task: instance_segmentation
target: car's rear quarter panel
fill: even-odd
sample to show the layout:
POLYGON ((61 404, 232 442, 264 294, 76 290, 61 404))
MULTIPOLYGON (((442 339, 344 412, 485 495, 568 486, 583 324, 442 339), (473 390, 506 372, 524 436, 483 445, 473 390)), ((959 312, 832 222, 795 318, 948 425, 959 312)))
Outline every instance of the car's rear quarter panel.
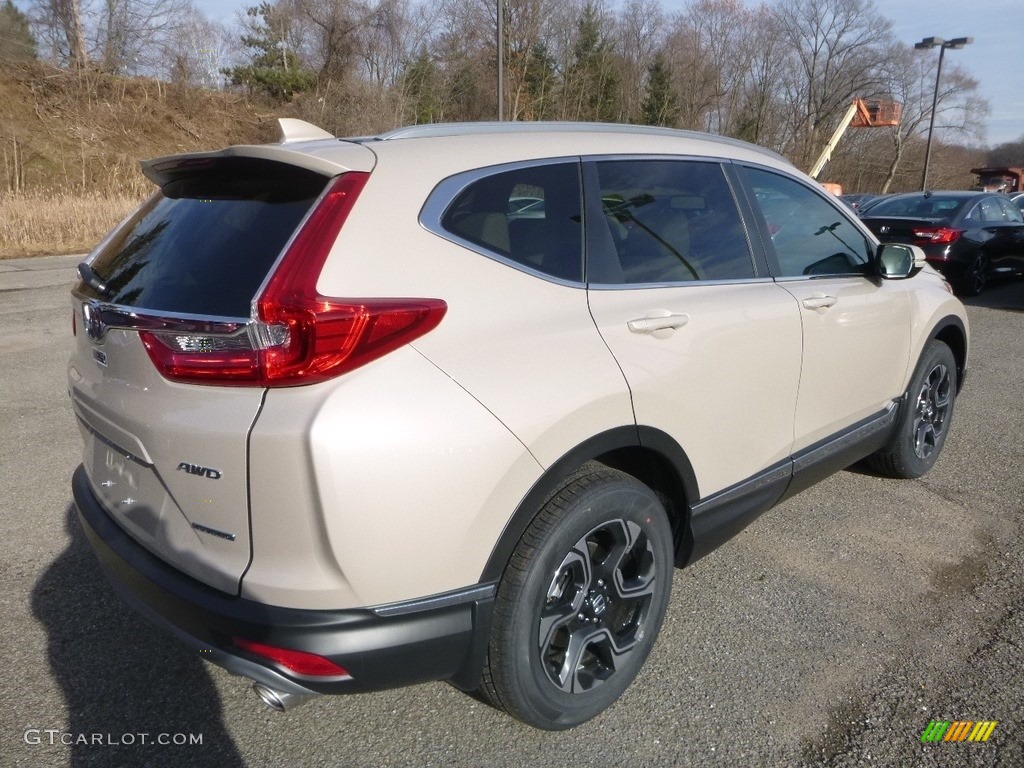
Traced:
POLYGON ((489 412, 445 374, 411 347, 405 347, 331 382, 307 387, 270 390, 250 440, 253 564, 243 581, 243 596, 266 603, 301 608, 343 608, 382 604, 425 596, 475 584, 515 502, 526 494, 542 470, 522 444, 489 412))

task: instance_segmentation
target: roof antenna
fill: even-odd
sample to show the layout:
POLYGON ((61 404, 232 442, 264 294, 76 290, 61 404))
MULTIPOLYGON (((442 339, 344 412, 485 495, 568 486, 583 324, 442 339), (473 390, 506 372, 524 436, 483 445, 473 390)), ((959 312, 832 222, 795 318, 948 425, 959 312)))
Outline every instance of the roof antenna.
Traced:
POLYGON ((332 134, 308 122, 293 118, 278 118, 279 130, 280 134, 278 143, 285 144, 295 142, 336 138, 332 134))

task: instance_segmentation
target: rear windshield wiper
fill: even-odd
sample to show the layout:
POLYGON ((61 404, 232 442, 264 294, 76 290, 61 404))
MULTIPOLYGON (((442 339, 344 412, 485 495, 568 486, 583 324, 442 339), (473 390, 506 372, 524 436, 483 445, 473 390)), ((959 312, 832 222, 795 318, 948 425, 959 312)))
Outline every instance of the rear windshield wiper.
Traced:
POLYGON ((78 265, 77 270, 81 279, 101 295, 108 295, 109 291, 108 287, 88 263, 83 261, 78 265))

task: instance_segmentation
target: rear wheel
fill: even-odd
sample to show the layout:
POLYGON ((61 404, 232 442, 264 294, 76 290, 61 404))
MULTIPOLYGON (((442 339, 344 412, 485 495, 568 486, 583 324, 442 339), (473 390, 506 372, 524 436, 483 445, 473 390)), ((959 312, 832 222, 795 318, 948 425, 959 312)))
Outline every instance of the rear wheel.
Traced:
POLYGON ((516 548, 499 585, 482 692, 491 703, 532 726, 554 730, 568 728, 592 718, 612 704, 635 678, 653 645, 667 607, 673 571, 672 535, 665 510, 655 493, 629 475, 592 462, 570 477, 538 513, 516 548))
POLYGON ((978 253, 969 265, 960 282, 960 294, 966 296, 977 296, 984 290, 988 282, 988 276, 990 264, 988 257, 982 253, 978 253))
POLYGON ((887 446, 870 458, 871 467, 888 476, 908 479, 920 477, 930 470, 943 448, 948 433, 956 395, 957 370, 954 356, 946 344, 933 339, 925 349, 905 397, 905 402, 892 438, 887 446))

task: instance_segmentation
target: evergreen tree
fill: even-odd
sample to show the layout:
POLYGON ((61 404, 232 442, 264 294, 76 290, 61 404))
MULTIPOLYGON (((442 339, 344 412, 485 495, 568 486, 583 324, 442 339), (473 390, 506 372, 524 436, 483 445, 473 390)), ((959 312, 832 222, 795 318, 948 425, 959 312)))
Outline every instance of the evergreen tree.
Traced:
POLYGON ((658 51, 652 63, 648 68, 648 76, 645 95, 641 108, 641 124, 674 127, 679 114, 679 109, 672 83, 671 70, 662 51, 658 51))
POLYGON ((13 0, 7 0, 4 4, 0 6, 0 60, 13 61, 28 61, 35 60, 37 56, 37 48, 36 41, 30 30, 28 17, 13 4, 13 0))
POLYGON ((565 100, 569 118, 597 121, 615 121, 619 112, 618 88, 619 84, 611 45, 602 32, 602 23, 596 4, 589 2, 585 5, 577 27, 576 41, 573 50, 573 59, 565 85, 565 100))
POLYGON ((519 119, 532 120, 542 120, 551 119, 555 112, 554 93, 557 81, 555 64, 544 43, 538 43, 529 48, 524 65, 524 84, 529 103, 519 119))
POLYGON ((439 122, 443 120, 443 105, 441 95, 442 86, 440 72, 434 59, 424 45, 414 60, 407 65, 403 78, 404 90, 411 100, 407 113, 407 121, 417 124, 439 122))
POLYGON ((244 85, 252 91, 280 101, 288 100, 296 93, 311 88, 316 82, 316 74, 303 66, 296 53, 288 45, 291 21, 283 11, 268 2, 263 2, 257 7, 248 7, 245 12, 251 20, 249 27, 250 34, 242 35, 241 40, 244 46, 252 51, 250 65, 223 70, 233 85, 244 85))

